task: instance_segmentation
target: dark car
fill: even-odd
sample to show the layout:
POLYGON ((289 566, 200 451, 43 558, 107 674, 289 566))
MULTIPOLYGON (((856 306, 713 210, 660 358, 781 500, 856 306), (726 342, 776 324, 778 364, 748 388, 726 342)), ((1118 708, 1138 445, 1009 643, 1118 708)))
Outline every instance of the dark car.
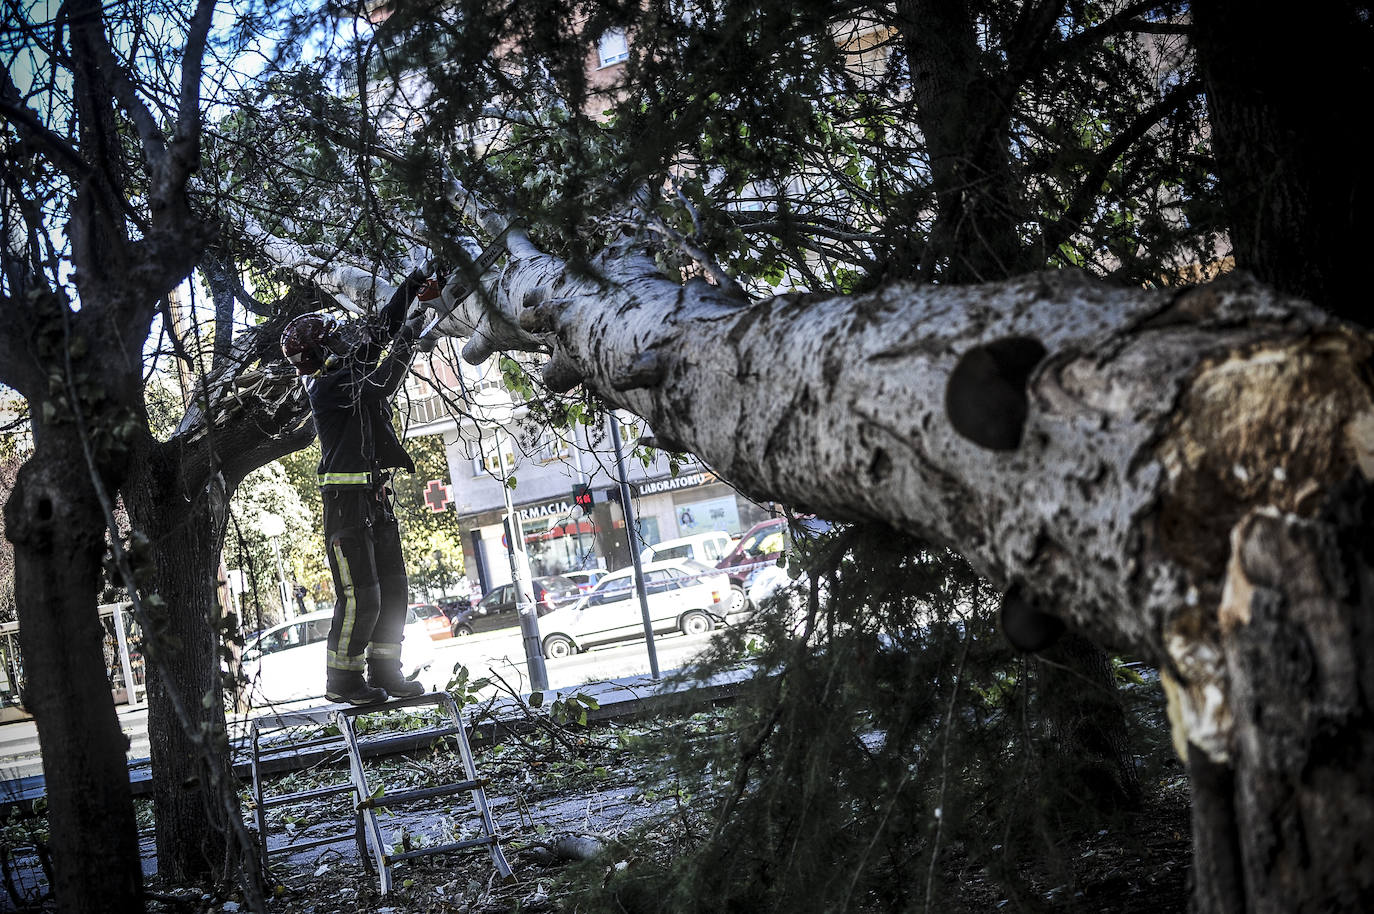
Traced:
POLYGON ((773 518, 756 524, 747 530, 731 551, 717 563, 716 568, 726 572, 730 580, 731 594, 727 612, 731 614, 742 612, 748 604, 745 582, 752 572, 778 560, 783 551, 787 522, 785 518, 773 518))
POLYGON ((471 609, 477 605, 477 599, 464 596, 443 596, 436 601, 439 608, 447 618, 450 624, 458 615, 471 609))
MULTIPOLYGON (((516 592, 513 584, 504 584, 490 590, 476 606, 467 611, 460 611, 453 619, 451 630, 456 637, 520 625, 516 607, 516 592)), ((532 583, 537 615, 542 616, 563 605, 575 602, 582 595, 576 583, 558 574, 534 579, 532 583)))

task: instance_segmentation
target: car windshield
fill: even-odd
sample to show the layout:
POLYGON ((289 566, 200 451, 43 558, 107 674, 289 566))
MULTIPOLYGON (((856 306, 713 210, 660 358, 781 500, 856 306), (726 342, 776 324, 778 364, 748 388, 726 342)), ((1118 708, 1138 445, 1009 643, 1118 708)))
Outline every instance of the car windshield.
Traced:
POLYGON ((432 604, 421 604, 411 607, 418 618, 432 618, 441 616, 442 614, 438 607, 432 604))
POLYGON ((692 553, 692 548, 690 544, 682 544, 677 546, 662 549, 654 548, 653 557, 655 561, 689 557, 692 553))
POLYGON ((747 535, 737 547, 741 553, 751 556, 761 554, 766 551, 760 547, 763 541, 772 535, 779 532, 779 527, 771 525, 747 535))

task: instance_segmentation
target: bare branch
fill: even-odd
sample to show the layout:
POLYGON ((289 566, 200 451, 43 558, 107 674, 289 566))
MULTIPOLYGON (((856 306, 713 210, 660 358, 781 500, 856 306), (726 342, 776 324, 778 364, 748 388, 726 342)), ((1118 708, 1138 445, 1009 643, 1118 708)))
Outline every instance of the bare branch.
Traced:
POLYGON ((22 103, 18 89, 13 81, 8 65, 0 68, 4 83, 0 88, 0 115, 14 125, 22 136, 40 146, 54 166, 62 170, 74 180, 81 180, 89 171, 89 166, 69 141, 46 126, 35 112, 22 103))
POLYGON ((173 144, 173 159, 180 173, 175 180, 179 185, 198 165, 201 127, 200 90, 206 41, 213 17, 216 0, 199 0, 189 24, 186 43, 182 57, 182 76, 178 104, 177 129, 173 144))

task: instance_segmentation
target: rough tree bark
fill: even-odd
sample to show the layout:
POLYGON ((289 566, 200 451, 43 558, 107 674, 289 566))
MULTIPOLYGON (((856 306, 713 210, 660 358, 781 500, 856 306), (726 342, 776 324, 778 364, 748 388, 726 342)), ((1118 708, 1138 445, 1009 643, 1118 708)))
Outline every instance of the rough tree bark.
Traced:
POLYGON ((914 116, 927 146, 938 216, 927 243, 911 238, 917 252, 894 251, 895 263, 888 268, 891 276, 939 277, 945 282, 963 284, 1003 279, 1044 265, 1044 256, 1031 248, 1018 229, 1025 212, 1010 152, 1010 133, 1014 99, 1028 73, 1021 58, 1043 45, 1057 10, 1057 4, 1042 4, 1026 17, 1025 33, 1011 50, 1006 70, 988 71, 989 58, 979 46, 974 11, 966 0, 903 0, 896 4, 897 23, 911 63, 914 116))
POLYGON ((142 909, 141 864, 125 759, 126 742, 119 730, 101 651, 96 593, 112 499, 129 472, 130 444, 147 423, 142 398, 142 349, 159 299, 191 271, 207 233, 189 209, 185 184, 199 160, 199 65, 213 10, 212 0, 198 1, 188 22, 179 105, 169 123, 151 114, 110 45, 100 3, 73 0, 57 33, 68 42, 52 59, 68 69, 74 123, 47 125, 40 114, 20 106, 6 70, 3 115, 31 152, 76 188, 65 229, 71 243, 71 277, 51 275, 41 239, 59 230, 25 194, 51 190, 28 182, 44 169, 7 170, 5 178, 28 235, 12 235, 4 249, 5 309, 11 332, 0 336, 0 379, 22 393, 30 407, 35 447, 6 506, 6 534, 16 547, 16 592, 28 681, 25 698, 38 726, 48 798, 54 896, 63 911, 131 911, 142 909), (130 141, 139 147, 144 182, 136 194, 124 186, 128 170, 123 154, 130 141), (69 280, 76 288, 79 308, 56 290, 69 280), (131 208, 134 197, 148 207, 142 217, 131 208))
POLYGON ((154 804, 159 873, 188 884, 229 878, 236 866, 243 877, 254 881, 259 871, 254 844, 245 833, 229 762, 223 703, 219 688, 223 622, 216 593, 220 556, 227 526, 230 497, 248 473, 309 443, 313 436, 308 406, 294 369, 280 360, 277 341, 283 324, 302 308, 288 304, 275 316, 240 337, 203 383, 174 437, 163 443, 140 435, 125 496, 135 528, 150 539, 157 558, 151 576, 165 610, 158 615, 159 629, 150 635, 148 732, 155 783, 154 804))
POLYGON ((1194 762, 1200 806, 1213 810, 1214 830, 1201 835, 1198 896, 1204 904, 1254 911, 1312 910, 1371 901, 1374 873, 1354 861, 1374 822, 1374 754, 1367 750, 1372 652, 1357 649, 1368 640, 1369 556, 1357 548, 1368 520, 1355 513, 1374 473, 1374 397, 1366 367, 1374 347, 1369 334, 1242 277, 1178 293, 1111 288, 1070 273, 1035 275, 989 286, 932 288, 895 283, 855 297, 784 296, 748 305, 699 280, 681 286, 662 277, 648 258, 617 250, 597 261, 597 278, 569 271, 516 232, 507 237, 512 261, 446 321, 445 330, 469 338, 464 355, 474 362, 501 348, 550 352, 544 379, 557 390, 581 383, 610 402, 646 417, 659 440, 689 449, 746 492, 842 519, 887 524, 954 547, 996 583, 1020 585, 1035 603, 1063 613, 1077 631, 1148 658, 1169 671, 1178 735, 1194 762), (1290 674, 1276 675, 1275 652, 1293 654, 1290 674), (1212 786, 1235 782, 1235 797, 1214 797, 1212 786))
POLYGON ((125 759, 128 741, 120 729, 108 680, 96 596, 104 544, 105 518, 89 484, 79 484, 88 472, 77 433, 69 426, 51 431, 35 427, 35 458, 26 462, 6 507, 6 532, 15 547, 17 602, 21 648, 28 680, 22 700, 34 717, 44 760, 53 862, 53 893, 71 911, 113 911, 140 909, 141 871, 136 825, 125 759), (101 859, 100 867, 84 866, 83 859, 101 859))

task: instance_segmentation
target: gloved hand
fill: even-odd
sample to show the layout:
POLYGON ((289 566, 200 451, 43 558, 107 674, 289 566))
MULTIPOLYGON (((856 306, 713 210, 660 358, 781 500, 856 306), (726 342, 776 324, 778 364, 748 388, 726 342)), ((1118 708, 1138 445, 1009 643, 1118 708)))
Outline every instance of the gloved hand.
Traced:
POLYGON ((398 334, 398 339, 407 344, 414 342, 420 334, 424 327, 427 319, 427 309, 421 308, 404 322, 398 334))
POLYGON ((433 330, 429 334, 421 335, 429 318, 429 313, 427 309, 421 309, 406 321, 401 330, 401 337, 404 342, 414 344, 416 351, 426 353, 432 351, 437 344, 437 335, 433 330))

